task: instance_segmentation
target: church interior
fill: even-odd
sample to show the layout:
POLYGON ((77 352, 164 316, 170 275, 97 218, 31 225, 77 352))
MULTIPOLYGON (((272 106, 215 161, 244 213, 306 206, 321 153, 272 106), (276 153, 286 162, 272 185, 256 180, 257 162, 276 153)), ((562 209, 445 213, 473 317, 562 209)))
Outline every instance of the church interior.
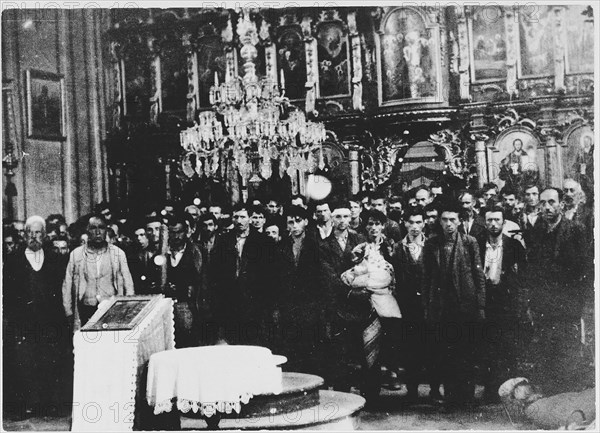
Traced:
MULTIPOLYGON (((59 214, 78 248, 91 216, 109 205, 114 221, 122 220, 116 239, 135 233, 131 221, 146 218, 158 209, 196 207, 204 212, 215 203, 231 219, 242 202, 265 206, 273 200, 283 205, 300 196, 311 211, 325 200, 335 215, 334 203, 381 197, 401 197, 405 211, 422 190, 440 189, 464 203, 462 190, 476 202, 491 184, 526 206, 525 192, 535 183, 541 195, 576 184, 591 215, 585 225, 585 267, 576 284, 581 287, 581 314, 574 319, 578 346, 570 349, 579 375, 589 371, 583 385, 568 392, 583 392, 595 387, 594 198, 595 117, 595 62, 598 40, 594 22, 597 5, 578 3, 474 5, 412 3, 383 6, 264 7, 256 4, 234 8, 198 7, 82 9, 2 8, 3 241, 14 227, 23 234, 32 216, 46 217, 59 214)), ((425 380, 418 386, 419 404, 406 403, 407 384, 383 384, 376 403, 351 403, 361 393, 352 387, 336 398, 326 376, 316 395, 327 396, 338 410, 356 404, 346 415, 353 423, 339 425, 361 430, 526 430, 542 426, 501 401, 456 410, 421 399, 430 389, 425 380)), ((100 424, 76 418, 70 404, 50 414, 15 417, 4 405, 3 426, 6 430, 94 430, 100 424)), ((75 365, 72 356, 58 386, 74 399, 98 398, 76 374, 94 370, 77 361, 77 350, 90 343, 75 334, 75 365)), ((3 372, 13 361, 7 313, 3 315, 3 372)), ((146 396, 135 395, 135 423, 119 423, 116 431, 150 428, 136 421, 146 396)), ((183 416, 175 429, 214 428, 219 425, 183 416)), ((580 425, 589 425, 588 409, 576 408, 561 418, 561 428, 582 414, 580 425)), ((516 371, 531 379, 539 376, 536 363, 523 362, 516 371)), ((320 420, 294 428, 338 428, 320 420)), ((151 381, 147 359, 135 375, 151 381)), ((3 305, 6 313, 10 287, 3 277, 3 305)), ((591 405, 595 427, 595 392, 579 405, 591 405)), ((280 233, 292 217, 282 209, 280 233)), ((143 301, 161 317, 162 304, 143 301)), ((221 419, 221 428, 257 428, 228 423, 221 419)), ((3 275, 7 275, 8 249, 3 248, 3 275)), ((482 382, 474 387, 477 399, 483 398, 482 382)), ((173 428, 167 419, 152 428, 173 428)), ((527 230, 517 219, 516 236, 527 230)), ((118 417, 111 407, 103 416, 118 417)))

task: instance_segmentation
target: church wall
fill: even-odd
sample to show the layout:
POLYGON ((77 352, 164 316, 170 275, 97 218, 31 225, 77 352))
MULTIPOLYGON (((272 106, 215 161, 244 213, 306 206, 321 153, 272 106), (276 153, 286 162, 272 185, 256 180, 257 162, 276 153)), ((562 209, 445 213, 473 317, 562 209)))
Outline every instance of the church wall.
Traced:
MULTIPOLYGON (((105 135, 105 124, 100 125, 105 105, 99 101, 105 97, 103 86, 104 69, 101 42, 98 37, 103 32, 102 27, 107 25, 107 13, 99 11, 65 10, 49 9, 6 9, 2 15, 2 61, 3 89, 9 89, 13 96, 16 151, 19 164, 12 179, 18 193, 14 200, 14 219, 24 219, 32 215, 46 216, 51 213, 63 213, 69 222, 73 222, 78 216, 91 211, 93 204, 105 198, 107 173, 103 160, 102 140, 105 135), (64 121, 62 136, 30 136, 28 131, 26 70, 43 71, 64 78, 64 121)), ((5 197, 4 216, 7 207, 5 197)))

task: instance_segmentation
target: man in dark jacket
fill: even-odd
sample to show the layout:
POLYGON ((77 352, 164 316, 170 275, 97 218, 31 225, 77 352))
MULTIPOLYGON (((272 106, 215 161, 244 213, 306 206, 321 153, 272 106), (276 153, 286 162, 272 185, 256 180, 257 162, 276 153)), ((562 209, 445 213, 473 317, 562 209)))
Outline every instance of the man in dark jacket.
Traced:
POLYGON ((222 339, 235 344, 269 345, 268 325, 272 323, 274 304, 274 285, 276 273, 273 267, 275 250, 264 234, 249 230, 250 218, 248 204, 239 204, 233 209, 232 216, 234 227, 233 231, 221 235, 216 241, 212 256, 211 271, 215 286, 216 310, 222 324, 220 331, 222 339))
POLYGON ((63 314, 61 300, 61 284, 65 273, 55 254, 42 248, 45 231, 45 220, 39 216, 32 216, 25 222, 25 247, 7 258, 3 270, 3 357, 4 363, 3 380, 3 407, 6 413, 23 418, 30 416, 42 417, 55 414, 64 397, 58 395, 59 380, 68 359, 70 334, 63 314))
POLYGON ((584 290, 586 286, 584 282, 588 244, 585 235, 584 227, 577 222, 566 219, 562 213, 564 208, 563 193, 561 189, 552 187, 544 190, 540 195, 541 216, 544 224, 540 235, 532 237, 537 241, 528 246, 528 270, 524 279, 530 294, 530 303, 534 324, 534 350, 529 351, 535 356, 532 360, 539 367, 531 378, 544 386, 544 392, 550 394, 574 390, 586 384, 586 378, 582 373, 585 362, 580 358, 581 318, 585 302, 584 290))
POLYGON ((183 215, 177 214, 169 217, 168 230, 168 243, 169 249, 167 253, 167 282, 164 294, 176 300, 175 309, 175 334, 176 344, 178 348, 184 347, 197 346, 199 342, 198 332, 199 320, 199 310, 198 300, 203 298, 201 293, 202 287, 202 254, 199 247, 187 237, 187 227, 183 215))
POLYGON ((486 280, 486 318, 482 348, 482 359, 485 366, 485 397, 487 401, 493 402, 498 400, 498 387, 508 378, 515 375, 519 352, 525 349, 518 344, 523 342, 523 334, 530 323, 530 314, 528 306, 528 295, 521 282, 521 275, 525 267, 525 251, 521 243, 503 234, 504 218, 505 210, 499 206, 481 210, 486 223, 486 234, 478 238, 480 254, 486 280))
POLYGON ((425 319, 430 325, 434 325, 438 331, 439 342, 436 360, 444 386, 446 401, 455 404, 463 404, 472 402, 474 395, 474 364, 478 330, 485 316, 485 282, 478 245, 476 239, 458 232, 460 205, 454 201, 448 201, 441 206, 441 223, 444 234, 427 240, 424 247, 425 282, 424 286, 425 306, 425 319))
POLYGON ((279 295, 278 296, 281 314, 280 323, 280 331, 282 335, 282 349, 288 358, 287 366, 294 371, 310 373, 316 373, 319 367, 317 348, 319 341, 323 336, 321 328, 323 312, 323 295, 320 274, 319 249, 318 241, 314 237, 307 236, 306 231, 309 216, 307 210, 300 206, 290 206, 285 211, 284 215, 290 235, 283 237, 279 246, 281 253, 278 257, 280 263, 277 267, 280 273, 279 295))
MULTIPOLYGON (((350 364, 359 364, 362 354, 362 342, 360 337, 355 338, 360 332, 361 322, 371 309, 368 299, 358 299, 341 280, 341 274, 354 265, 352 251, 356 246, 367 239, 349 228, 349 221, 345 227, 338 225, 321 245, 321 260, 324 288, 323 298, 325 302, 325 315, 327 334, 327 342, 326 347, 328 355, 325 360, 325 380, 336 389, 344 391, 350 391, 350 378, 352 371, 350 364)), ((346 209, 350 213, 349 205, 338 204, 333 206, 337 216, 339 212, 345 214, 346 209)))
MULTIPOLYGON (((406 371, 408 394, 408 399, 414 401, 418 396, 418 381, 421 367, 424 361, 423 355, 424 348, 422 344, 422 333, 424 325, 423 301, 422 297, 424 277, 423 250, 426 238, 423 232, 425 225, 424 210, 419 207, 408 210, 404 217, 406 229, 408 233, 400 242, 396 244, 392 262, 394 266, 396 275, 397 297, 402 314, 402 320, 403 326, 401 351, 406 371)), ((439 383, 431 383, 431 397, 439 397, 439 383)))
POLYGON ((465 190, 460 193, 458 197, 462 207, 462 214, 460 215, 461 223, 459 227, 459 232, 476 238, 485 232, 485 225, 482 216, 478 215, 474 210, 475 204, 475 198, 471 192, 465 190))

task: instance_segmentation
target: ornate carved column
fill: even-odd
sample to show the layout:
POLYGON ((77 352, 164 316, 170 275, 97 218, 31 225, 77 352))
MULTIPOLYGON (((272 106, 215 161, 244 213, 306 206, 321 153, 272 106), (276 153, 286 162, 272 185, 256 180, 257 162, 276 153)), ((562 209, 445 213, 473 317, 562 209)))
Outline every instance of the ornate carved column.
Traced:
POLYGON ((187 32, 183 34, 182 41, 186 53, 187 65, 187 77, 188 87, 186 111, 186 120, 192 123, 195 119, 196 111, 199 107, 199 87, 197 86, 198 80, 198 74, 197 53, 191 39, 191 34, 187 32))
POLYGON ((547 185, 562 188, 562 184, 563 182, 559 157, 559 150, 557 141, 561 134, 559 130, 553 127, 545 127, 540 129, 540 135, 545 139, 546 157, 546 164, 547 168, 546 181, 547 185))
POLYGON ((482 188, 484 184, 489 181, 488 176, 487 170, 486 149, 486 143, 490 136, 482 133, 475 133, 470 136, 475 144, 475 153, 477 169, 478 183, 478 188, 482 188))
MULTIPOLYGON (((565 61, 566 29, 563 24, 564 20, 564 6, 555 5, 557 6, 553 6, 553 11, 555 19, 554 44, 554 48, 555 70, 554 74, 555 90, 557 92, 565 90, 565 61)), ((590 56, 593 56, 593 53, 589 53, 590 56)))
POLYGON ((270 22, 269 24, 263 15, 258 35, 264 46, 265 58, 265 76, 275 85, 278 81, 277 58, 277 52, 276 47, 271 38, 270 29, 270 22))
POLYGON ((307 79, 305 86, 306 92, 305 109, 306 113, 310 113, 315 110, 316 90, 318 75, 317 42, 312 33, 312 18, 308 17, 304 17, 302 21, 301 26, 305 48, 306 57, 307 79))
POLYGON ((505 26, 507 37, 507 48, 506 57, 507 71, 506 90, 509 95, 515 94, 518 92, 517 85, 517 62, 519 46, 519 41, 517 35, 518 24, 515 19, 515 15, 514 10, 509 7, 506 8, 505 22, 505 26))
POLYGON ((357 194, 360 190, 360 167, 359 154, 360 146, 354 144, 347 146, 349 150, 349 157, 350 173, 351 177, 350 182, 350 189, 352 195, 357 194))
POLYGON ((150 103, 150 117, 149 121, 154 124, 158 123, 158 116, 162 109, 162 96, 161 61, 159 54, 159 48, 154 36, 150 35, 148 38, 147 42, 150 54, 150 80, 151 88, 149 101, 150 103))
POLYGON ((352 66, 353 70, 352 83, 352 94, 353 110, 362 111, 364 110, 362 94, 363 93, 362 84, 363 72, 362 72, 361 49, 361 42, 360 35, 357 29, 356 20, 356 11, 348 12, 347 20, 348 22, 349 33, 352 50, 352 66))
POLYGON ((470 78, 469 74, 470 64, 470 58, 468 40, 468 34, 467 21, 464 8, 463 6, 455 6, 455 10, 457 19, 458 47, 459 54, 458 59, 459 85, 460 99, 465 101, 470 99, 470 78))
POLYGON ((110 57, 113 87, 112 122, 112 127, 118 130, 121 126, 121 122, 123 99, 124 71, 122 67, 121 48, 119 42, 110 42, 110 57))

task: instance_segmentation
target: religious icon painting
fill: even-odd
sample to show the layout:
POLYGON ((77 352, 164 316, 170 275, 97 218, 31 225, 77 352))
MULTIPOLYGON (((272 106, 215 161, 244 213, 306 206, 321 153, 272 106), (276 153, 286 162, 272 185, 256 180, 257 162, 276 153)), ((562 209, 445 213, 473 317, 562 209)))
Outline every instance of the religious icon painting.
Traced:
POLYGON ((58 74, 30 69, 27 69, 25 75, 26 84, 27 120, 27 132, 28 137, 36 139, 52 141, 61 140, 65 140, 65 100, 64 77, 58 74))
POLYGON ((306 95, 305 86, 307 78, 307 70, 305 49, 302 35, 299 28, 295 27, 285 28, 278 37, 277 46, 277 64, 283 71, 285 82, 285 95, 291 100, 304 99, 306 95))
POLYGON ((210 88, 217 82, 221 83, 225 80, 226 62, 224 45, 219 35, 214 34, 202 37, 198 43, 197 55, 198 63, 198 76, 199 104, 200 108, 207 108, 211 107, 209 96, 210 88))
POLYGON ((534 77, 549 76, 554 74, 554 42, 555 24, 551 8, 552 7, 532 4, 519 9, 520 70, 521 77, 534 77))
POLYGON ((339 96, 350 96, 351 92, 350 81, 350 58, 348 38, 341 22, 326 22, 319 25, 317 32, 318 54, 319 76, 319 97, 323 98, 339 96))
POLYGON ((378 55, 378 73, 381 78, 378 82, 378 93, 380 105, 396 105, 404 103, 427 102, 440 102, 441 74, 440 70, 439 29, 436 24, 428 24, 422 14, 417 9, 400 7, 392 10, 386 15, 376 36, 378 55))
POLYGON ((471 53, 471 59, 472 75, 475 82, 481 82, 501 80, 505 79, 507 75, 507 48, 504 9, 498 6, 488 6, 484 7, 473 7, 469 21, 471 53))
POLYGON ((577 5, 573 5, 569 4, 565 10, 566 40, 566 74, 577 73, 594 72, 594 56, 590 55, 594 50, 594 26, 593 11, 591 6, 577 5))

